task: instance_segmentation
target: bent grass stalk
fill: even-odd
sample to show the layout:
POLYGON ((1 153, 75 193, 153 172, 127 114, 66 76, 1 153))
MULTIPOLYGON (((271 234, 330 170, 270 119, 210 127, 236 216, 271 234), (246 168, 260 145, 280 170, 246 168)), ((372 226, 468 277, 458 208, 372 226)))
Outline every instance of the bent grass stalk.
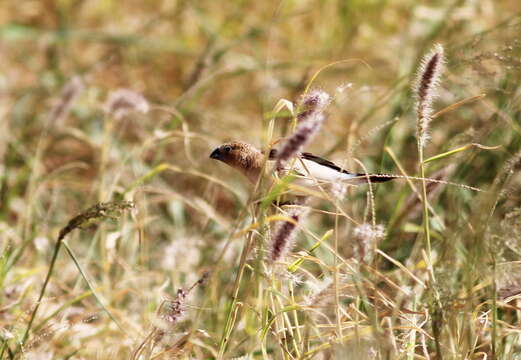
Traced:
POLYGON ((116 202, 100 203, 86 210, 70 220, 66 226, 60 230, 49 266, 49 268, 40 292, 35 306, 31 314, 28 324, 21 341, 19 343, 15 352, 16 353, 21 350, 28 338, 29 334, 45 293, 54 269, 59 252, 64 239, 71 231, 95 220, 106 218, 111 218, 125 210, 133 208, 134 205, 130 202, 126 201, 116 202))
MULTIPOLYGON (((47 274, 43 284, 34 309, 29 320, 27 327, 20 343, 18 347, 21 348, 28 338, 31 328, 39 308, 42 300, 45 294, 46 289, 53 272, 57 257, 59 253, 60 247, 61 247, 63 238, 59 237, 55 245, 53 253, 47 274)), ((18 352, 18 348, 16 352, 18 352)))
POLYGON ((235 322, 238 310, 240 309, 237 306, 240 287, 246 263, 247 257, 250 251, 251 246, 253 242, 253 237, 254 233, 249 233, 245 244, 242 251, 239 267, 234 286, 234 292, 233 294, 224 329, 224 332, 219 345, 219 351, 217 359, 219 360, 224 358, 224 356, 235 322))
POLYGON ((122 333, 126 334, 126 330, 124 328, 120 323, 109 310, 91 282, 88 278, 86 273, 72 250, 66 241, 62 241, 65 248, 67 252, 73 261, 79 272, 87 284, 91 292, 101 307, 107 314, 110 318, 118 327, 122 333))

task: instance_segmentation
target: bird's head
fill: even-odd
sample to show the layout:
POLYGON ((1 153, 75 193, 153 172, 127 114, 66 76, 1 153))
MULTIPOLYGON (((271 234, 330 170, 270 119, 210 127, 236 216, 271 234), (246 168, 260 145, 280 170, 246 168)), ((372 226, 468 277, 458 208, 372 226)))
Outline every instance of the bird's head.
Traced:
POLYGON ((226 143, 218 147, 210 154, 210 158, 221 161, 244 174, 252 182, 256 181, 261 169, 263 160, 263 154, 253 146, 247 143, 236 141, 226 143))

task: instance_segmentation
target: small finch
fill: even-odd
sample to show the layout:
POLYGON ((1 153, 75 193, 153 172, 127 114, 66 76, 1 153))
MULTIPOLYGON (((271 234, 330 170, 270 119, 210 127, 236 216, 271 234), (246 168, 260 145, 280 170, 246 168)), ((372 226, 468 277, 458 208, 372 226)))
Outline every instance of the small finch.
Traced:
MULTIPOLYGON (((370 182, 376 183, 389 181, 396 177, 389 175, 352 173, 342 168, 330 161, 306 152, 301 152, 296 154, 294 162, 289 162, 281 168, 276 168, 279 174, 284 175, 291 171, 296 175, 295 184, 303 186, 312 187, 318 184, 331 184, 340 182, 355 185, 370 182)), ((221 161, 243 174, 252 183, 256 183, 262 171, 266 155, 252 145, 244 142, 234 141, 222 145, 218 147, 210 154, 210 158, 221 161)), ((272 149, 269 154, 268 165, 272 162, 278 161, 278 154, 276 149, 272 149)))

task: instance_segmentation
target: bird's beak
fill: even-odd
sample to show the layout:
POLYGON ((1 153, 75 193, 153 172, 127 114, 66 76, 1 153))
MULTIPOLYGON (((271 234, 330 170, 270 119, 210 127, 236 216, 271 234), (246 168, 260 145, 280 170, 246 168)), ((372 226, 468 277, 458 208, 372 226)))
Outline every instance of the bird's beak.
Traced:
POLYGON ((220 151, 219 148, 217 148, 210 154, 210 158, 218 160, 222 160, 222 156, 220 151))

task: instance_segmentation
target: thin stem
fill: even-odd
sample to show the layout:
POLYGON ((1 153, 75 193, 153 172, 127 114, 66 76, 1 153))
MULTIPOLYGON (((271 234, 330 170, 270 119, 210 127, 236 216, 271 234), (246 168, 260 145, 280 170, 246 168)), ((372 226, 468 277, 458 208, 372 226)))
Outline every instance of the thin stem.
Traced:
POLYGON ((430 280, 430 284, 429 288, 434 296, 435 303, 434 304, 435 312, 435 317, 432 321, 433 332, 434 334, 437 359, 443 359, 440 344, 440 319, 442 308, 440 297, 436 288, 436 284, 432 261, 430 232, 429 219, 429 211, 427 195, 427 189, 425 177, 425 165, 423 161, 424 158, 422 145, 418 142, 419 155, 422 189, 423 220, 423 224, 427 248, 426 260, 428 273, 430 280))
POLYGON ((47 286, 50 280, 57 258, 60 248, 62 244, 63 237, 59 237, 55 245, 53 255, 49 267, 44 283, 41 290, 35 307, 32 313, 28 324, 23 337, 17 349, 23 346, 28 337, 33 323, 39 308, 42 300, 45 294, 47 286))
MULTIPOLYGON (((339 284, 338 273, 338 259, 336 255, 334 258, 334 279, 335 301, 336 324, 337 330, 337 335, 340 345, 343 341, 341 317, 340 306, 339 284)), ((335 231, 334 248, 335 254, 339 254, 338 245, 339 241, 338 240, 338 236, 339 230, 338 232, 339 220, 338 211, 336 211, 335 218, 335 231)), ((338 200, 336 200, 336 206, 338 210, 338 200)))
POLYGON ((492 321, 492 349, 492 358, 495 359, 497 351, 497 323, 498 317, 497 308, 498 310, 497 301, 497 288, 496 284, 497 268, 495 253, 491 252, 493 254, 492 267, 493 278, 492 283, 493 296, 492 301, 492 308, 493 306, 492 313, 493 316, 492 321))
MULTIPOLYGON (((292 313, 296 331, 298 344, 302 344, 302 336, 300 330, 300 326, 297 311, 293 309, 292 313)), ((293 305, 295 304, 294 289, 293 282, 289 280, 289 288, 291 303, 293 305)), ((297 353, 300 358, 300 354, 297 348, 297 353)), ((304 352, 305 350, 303 347, 302 351, 304 352)))
MULTIPOLYGON (((298 348, 294 333, 292 324, 288 313, 283 311, 281 321, 282 325, 281 329, 282 328, 284 332, 284 339, 286 346, 288 350, 288 357, 293 357, 289 351, 290 347, 289 346, 289 341, 291 341, 297 358, 300 358, 300 352, 298 348)), ((285 308, 279 296, 276 297, 278 306, 281 310, 285 308)), ((274 311, 275 314, 278 313, 278 308, 277 311, 274 311)), ((290 279, 289 283, 293 282, 290 279)), ((290 304, 293 306, 293 303, 290 304)), ((273 289, 277 289, 276 287, 273 289)))
POLYGON ((427 194, 427 185, 425 179, 425 165, 423 162, 423 150, 420 144, 419 151, 419 156, 421 177, 423 180, 421 181, 422 185, 422 194, 423 216, 423 224, 427 247, 427 253, 429 262, 428 266, 430 271, 432 272, 432 265, 431 242, 430 236, 429 217, 429 212, 427 194))
POLYGON ((219 349, 219 353, 217 359, 219 360, 224 358, 224 354, 231 334, 232 333, 236 317, 234 315, 241 283, 246 263, 247 256, 249 252, 252 242, 252 235, 251 232, 242 251, 238 273, 235 281, 234 288, 234 292, 230 309, 227 315, 227 318, 223 336, 220 342, 219 349))
POLYGON ((102 308, 123 333, 127 334, 123 326, 119 322, 108 309, 102 300, 100 296, 96 291, 93 285, 89 280, 85 272, 69 245, 64 241, 64 245, 69 255, 83 278, 84 279, 95 298, 102 308))

